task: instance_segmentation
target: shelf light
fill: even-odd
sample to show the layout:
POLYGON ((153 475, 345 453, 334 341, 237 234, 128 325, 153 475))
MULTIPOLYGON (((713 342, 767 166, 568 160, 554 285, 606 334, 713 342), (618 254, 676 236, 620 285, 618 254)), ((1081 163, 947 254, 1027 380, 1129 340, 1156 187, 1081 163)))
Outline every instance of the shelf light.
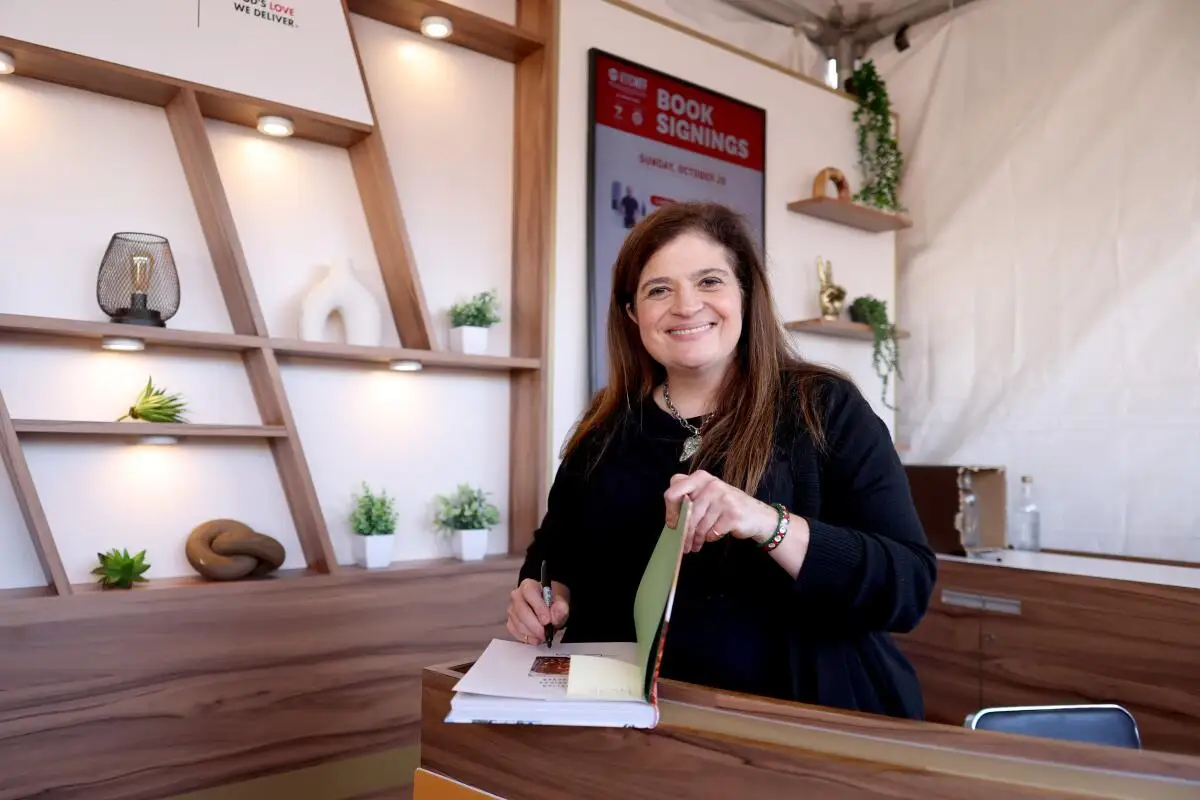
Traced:
POLYGON ((15 70, 15 64, 13 56, 9 52, 0 50, 0 74, 12 74, 15 70))
POLYGON ((104 336, 101 341, 101 346, 103 350, 126 352, 133 352, 142 351, 146 348, 143 340, 138 338, 118 336, 104 336))
POLYGON ((161 446, 175 445, 178 444, 178 438, 174 436, 164 435, 148 435, 140 437, 139 443, 144 445, 161 446))
POLYGON ((443 16, 427 16, 422 19, 420 27, 422 34, 429 38, 438 39, 444 39, 451 35, 453 28, 451 20, 443 16))
POLYGON ((269 136, 278 137, 287 137, 292 135, 294 131, 294 126, 292 120, 287 117, 275 115, 262 115, 258 117, 257 128, 260 132, 269 136))
POLYGON ((394 359, 389 364, 389 369, 393 371, 402 372, 413 372, 420 371, 424 368, 420 361, 409 359, 394 359))

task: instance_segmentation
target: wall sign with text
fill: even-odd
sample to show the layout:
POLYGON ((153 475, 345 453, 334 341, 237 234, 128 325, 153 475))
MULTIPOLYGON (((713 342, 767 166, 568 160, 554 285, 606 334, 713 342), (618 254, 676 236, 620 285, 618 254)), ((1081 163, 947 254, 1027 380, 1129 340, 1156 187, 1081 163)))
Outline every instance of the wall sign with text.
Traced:
POLYGON ((0 32, 9 37, 147 71, 366 124, 373 123, 341 0, 3 0, 0 4, 0 32))
POLYGON ((707 200, 723 203, 744 215, 757 236, 760 248, 764 247, 766 111, 596 49, 590 49, 590 79, 588 191, 588 279, 590 392, 596 392, 608 382, 606 326, 614 262, 629 230, 657 208, 674 201, 707 200))

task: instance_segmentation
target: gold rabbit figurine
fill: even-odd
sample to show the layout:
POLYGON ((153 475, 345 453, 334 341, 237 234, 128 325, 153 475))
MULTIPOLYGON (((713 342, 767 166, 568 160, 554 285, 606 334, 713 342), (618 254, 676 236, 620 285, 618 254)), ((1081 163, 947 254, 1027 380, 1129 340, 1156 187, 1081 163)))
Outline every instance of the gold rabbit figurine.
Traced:
POLYGON ((839 318, 843 309, 843 305, 846 295, 846 290, 842 287, 833 283, 832 278, 832 267, 830 262, 818 257, 817 265, 820 284, 819 295, 822 318, 826 320, 835 320, 839 318))

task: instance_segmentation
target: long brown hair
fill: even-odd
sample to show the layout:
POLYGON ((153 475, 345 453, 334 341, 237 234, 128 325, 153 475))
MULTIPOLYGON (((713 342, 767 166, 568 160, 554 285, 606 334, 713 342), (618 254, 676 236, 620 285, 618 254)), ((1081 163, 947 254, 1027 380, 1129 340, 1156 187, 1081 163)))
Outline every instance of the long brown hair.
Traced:
POLYGON ((644 218, 627 236, 615 262, 607 322, 609 384, 596 394, 563 448, 564 459, 588 440, 597 442, 596 457, 629 419, 635 404, 645 400, 665 378, 665 369, 647 353, 637 328, 625 310, 635 302, 636 289, 644 267, 657 251, 683 233, 698 232, 726 249, 743 297, 743 325, 733 364, 720 387, 718 406, 704 431, 702 448, 693 459, 693 467, 711 469, 719 464, 723 480, 753 495, 772 456, 776 430, 785 413, 797 415, 819 448, 825 447, 820 388, 824 379, 841 373, 806 362, 791 350, 787 336, 779 322, 763 262, 741 216, 720 204, 704 202, 682 202, 665 206, 644 218))

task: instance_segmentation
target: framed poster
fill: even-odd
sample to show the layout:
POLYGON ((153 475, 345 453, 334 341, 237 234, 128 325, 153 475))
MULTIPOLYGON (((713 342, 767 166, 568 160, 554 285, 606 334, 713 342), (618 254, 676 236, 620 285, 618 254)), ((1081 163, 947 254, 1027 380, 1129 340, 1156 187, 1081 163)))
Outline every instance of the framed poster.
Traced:
POLYGON ((659 207, 680 200, 710 200, 727 205, 745 216, 757 237, 760 249, 764 247, 766 118, 765 110, 594 48, 589 51, 588 223, 587 227, 589 387, 592 394, 608 383, 606 329, 613 265, 630 228, 659 207))

